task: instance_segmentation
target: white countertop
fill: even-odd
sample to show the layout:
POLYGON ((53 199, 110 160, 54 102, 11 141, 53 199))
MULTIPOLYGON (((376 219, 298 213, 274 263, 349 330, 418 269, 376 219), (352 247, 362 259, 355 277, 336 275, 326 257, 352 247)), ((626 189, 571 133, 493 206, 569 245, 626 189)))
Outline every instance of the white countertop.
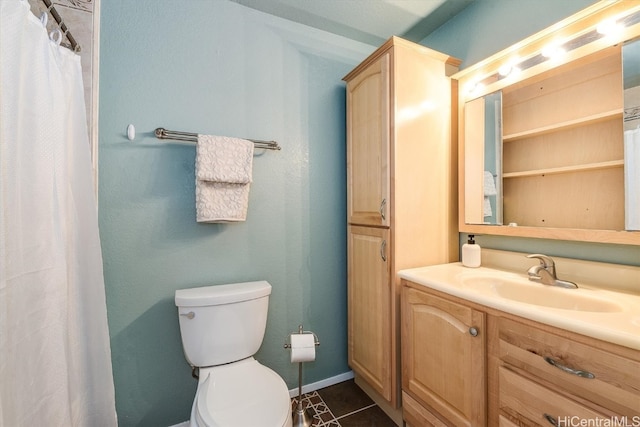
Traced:
POLYGON ((634 349, 640 350, 640 295, 591 287, 579 282, 579 289, 567 289, 553 288, 560 298, 564 297, 561 293, 566 293, 566 298, 571 298, 571 293, 580 293, 586 297, 600 299, 605 303, 620 305, 620 311, 610 312, 570 310, 531 304, 501 297, 494 293, 488 284, 484 285, 482 280, 477 280, 473 286, 469 284, 469 278, 498 278, 517 281, 524 286, 539 286, 544 293, 546 285, 529 281, 526 272, 520 273, 488 267, 468 268, 459 263, 452 263, 402 270, 397 274, 402 278, 439 291, 489 307, 549 325, 634 349))

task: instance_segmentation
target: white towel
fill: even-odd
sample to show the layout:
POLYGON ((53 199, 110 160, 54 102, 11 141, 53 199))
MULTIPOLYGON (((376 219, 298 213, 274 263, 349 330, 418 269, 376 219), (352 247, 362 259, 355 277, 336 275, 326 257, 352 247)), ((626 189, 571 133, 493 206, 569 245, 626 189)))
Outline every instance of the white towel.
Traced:
POLYGON ((490 200, 488 196, 485 196, 483 202, 483 216, 486 217, 491 217, 493 214, 490 200))
POLYGON ((493 196, 497 195, 497 192, 493 175, 492 173, 488 171, 484 171, 484 184, 483 186, 484 196, 493 196))
POLYGON ((484 171, 483 190, 484 194, 483 213, 484 217, 489 217, 493 215, 492 210, 491 204, 489 196, 496 196, 497 192, 494 179, 492 173, 488 171, 484 171))
POLYGON ((198 140, 196 148, 196 206, 197 222, 233 222, 246 220, 250 185, 252 181, 252 165, 254 144, 250 141, 243 139, 208 135, 198 135, 198 140))
POLYGON ((638 231, 640 228, 640 128, 624 131, 624 155, 625 163, 624 167, 625 181, 625 229, 638 231))

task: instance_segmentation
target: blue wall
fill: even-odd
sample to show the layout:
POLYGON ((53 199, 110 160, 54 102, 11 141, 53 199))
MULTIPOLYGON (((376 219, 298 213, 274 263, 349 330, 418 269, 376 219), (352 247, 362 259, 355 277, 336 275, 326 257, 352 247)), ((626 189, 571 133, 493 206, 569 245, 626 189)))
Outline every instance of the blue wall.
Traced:
POLYGON ((265 15, 228 1, 112 0, 101 2, 99 208, 116 397, 120 426, 140 425, 161 426, 187 421, 196 386, 182 352, 173 291, 182 288, 264 279, 273 285, 265 342, 256 357, 284 377, 291 389, 297 385, 297 365, 292 365, 282 343, 301 324, 317 333, 322 343, 315 362, 305 364, 305 384, 347 372, 346 309, 346 252, 345 91, 341 78, 376 48, 265 15), (150 134, 156 127, 178 130, 279 141, 282 151, 256 155, 247 222, 235 224, 196 224, 194 201, 194 146, 161 143, 150 134), (139 134, 133 143, 126 139, 125 130, 128 123, 134 123, 139 134))
MULTIPOLYGON (((322 339, 316 362, 305 364, 305 384, 348 372, 346 360, 345 92, 341 78, 376 48, 278 19, 225 0, 110 0, 101 2, 99 208, 116 398, 120 426, 167 426, 187 420, 196 386, 183 356, 173 295, 176 289, 266 278, 273 286, 266 337, 257 358, 284 377, 292 389, 297 383, 297 367, 288 363, 288 353, 281 348, 286 336, 302 322, 322 339), (247 222, 229 225, 197 224, 194 219, 194 147, 163 143, 150 135, 155 127, 279 141, 284 150, 265 153, 254 158, 254 176, 247 222), (136 124, 138 136, 133 143, 126 139, 125 130, 128 123, 136 124)), ((466 67, 592 3, 586 0, 478 0, 421 43, 462 59, 466 67)), ((482 236, 478 240, 483 246, 640 264, 640 248, 482 236)))

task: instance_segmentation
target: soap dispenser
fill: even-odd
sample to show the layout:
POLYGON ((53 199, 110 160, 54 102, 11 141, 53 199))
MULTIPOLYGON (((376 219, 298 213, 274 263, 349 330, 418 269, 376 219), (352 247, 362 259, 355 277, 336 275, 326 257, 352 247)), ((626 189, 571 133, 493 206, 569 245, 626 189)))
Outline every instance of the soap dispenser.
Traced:
POLYGON ((467 243, 463 244, 462 249, 462 264, 466 267, 471 267, 473 268, 481 266, 481 247, 475 243, 474 235, 469 235, 467 243))

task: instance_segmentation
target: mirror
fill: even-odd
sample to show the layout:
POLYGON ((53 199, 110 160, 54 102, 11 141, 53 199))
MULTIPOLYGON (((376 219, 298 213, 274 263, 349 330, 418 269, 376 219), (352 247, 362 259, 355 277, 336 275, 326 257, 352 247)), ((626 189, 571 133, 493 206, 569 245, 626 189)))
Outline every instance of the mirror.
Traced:
POLYGON ((624 155, 625 163, 624 167, 625 173, 625 230, 640 230, 640 38, 626 43, 622 46, 623 56, 624 119, 624 155))
POLYGON ((562 22, 452 76, 459 82, 460 162, 460 232, 506 235, 640 245, 640 211, 640 40, 628 41, 640 35, 640 4, 599 2, 562 22), (615 35, 604 34, 596 24, 603 20, 616 23, 618 29, 615 35), (561 57, 552 58, 545 52, 551 44, 561 57))
POLYGON ((469 171, 465 194, 466 202, 465 223, 502 225, 502 219, 502 92, 498 91, 468 102, 465 107, 465 132, 470 150, 467 151, 465 159, 465 169, 469 171), (469 138, 478 138, 473 141, 469 138), (477 178, 482 175, 482 180, 477 178))
MULTIPOLYGON (((471 224, 502 225, 502 152, 502 91, 498 91, 465 103, 465 133, 468 147, 476 147, 477 152, 468 152, 465 162, 466 171, 478 170, 482 172, 482 180, 478 179, 479 172, 467 173, 465 222, 471 224), (475 136, 480 137, 478 141, 471 140, 475 136)), ((640 146, 640 142, 635 143, 635 138, 640 138, 640 102, 640 39, 623 43, 622 52, 622 62, 624 98, 624 202, 625 206, 624 221, 624 229, 630 231, 640 230, 640 202, 638 198, 640 193, 640 151, 635 148, 640 146)), ((537 224, 526 224, 533 226, 537 224)))

